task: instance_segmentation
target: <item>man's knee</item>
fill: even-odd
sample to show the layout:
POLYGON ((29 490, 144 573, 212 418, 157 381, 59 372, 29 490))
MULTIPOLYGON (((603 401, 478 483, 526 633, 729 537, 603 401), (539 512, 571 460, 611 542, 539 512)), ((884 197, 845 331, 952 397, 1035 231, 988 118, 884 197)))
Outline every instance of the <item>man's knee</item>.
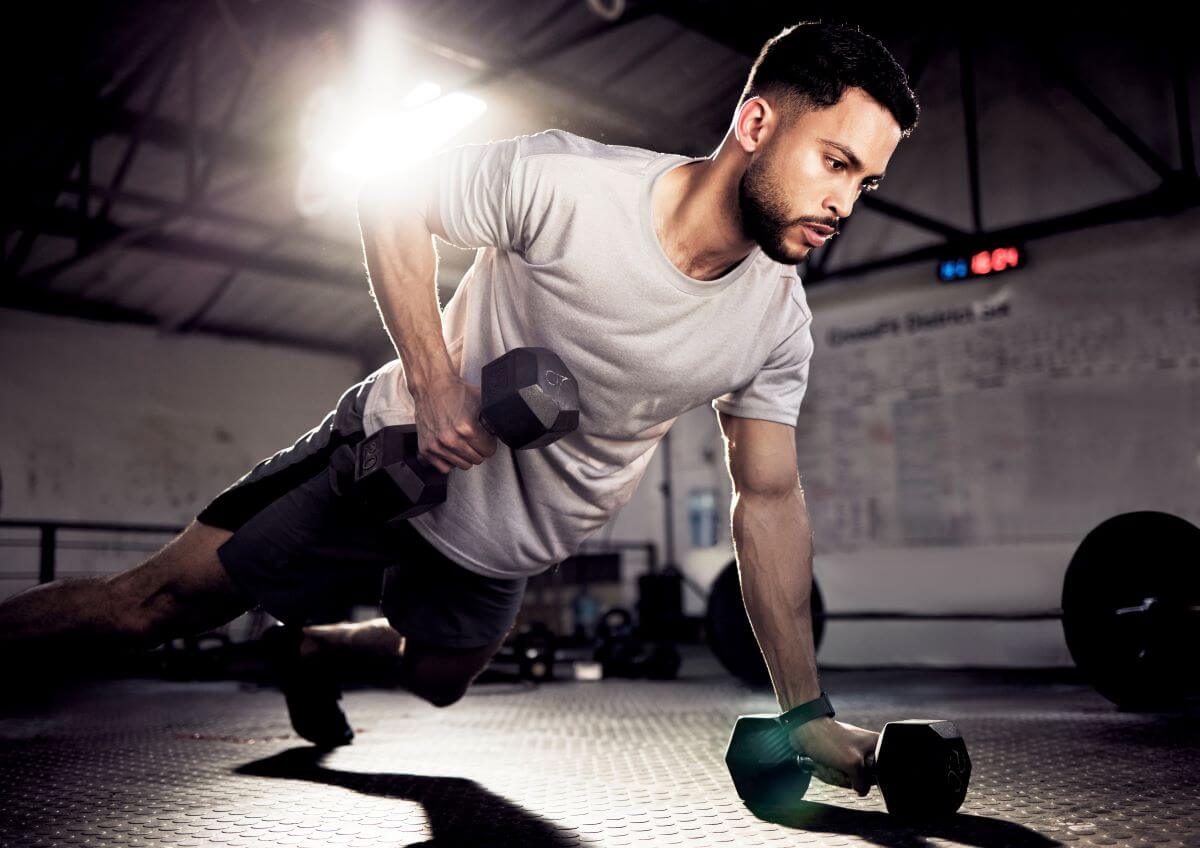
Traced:
POLYGON ((469 686, 469 682, 453 685, 442 682, 427 684, 424 688, 414 689, 414 693, 435 707, 444 708, 452 705, 462 699, 469 686))
POLYGON ((404 684, 409 691, 436 707, 447 707, 462 699, 476 673, 454 666, 449 667, 436 665, 431 657, 422 657, 420 661, 410 663, 407 657, 404 663, 405 669, 404 684))
POLYGON ((194 522, 171 543, 137 567, 112 576, 108 581, 115 630, 139 647, 154 647, 174 637, 210 629, 235 617, 253 604, 236 590, 216 555, 216 549, 232 534, 227 531, 194 522))
POLYGON ((487 665, 500 646, 502 639, 481 649, 455 650, 426 645, 407 640, 403 665, 405 671, 404 684, 412 692, 436 707, 450 706, 462 699, 472 682, 487 665))

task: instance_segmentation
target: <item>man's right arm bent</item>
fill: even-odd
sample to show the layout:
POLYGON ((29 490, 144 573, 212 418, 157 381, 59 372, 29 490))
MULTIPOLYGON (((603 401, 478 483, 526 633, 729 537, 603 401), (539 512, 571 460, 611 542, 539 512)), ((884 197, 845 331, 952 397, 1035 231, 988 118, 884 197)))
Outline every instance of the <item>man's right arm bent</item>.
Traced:
POLYGON ((445 474, 454 466, 466 470, 494 454, 497 440, 479 424, 480 388, 465 381, 456 373, 444 339, 436 291, 437 256, 432 236, 446 237, 438 208, 436 185, 431 175, 415 168, 401 178, 378 183, 359 192, 358 211, 369 283, 388 334, 401 360, 415 407, 421 457, 445 474))

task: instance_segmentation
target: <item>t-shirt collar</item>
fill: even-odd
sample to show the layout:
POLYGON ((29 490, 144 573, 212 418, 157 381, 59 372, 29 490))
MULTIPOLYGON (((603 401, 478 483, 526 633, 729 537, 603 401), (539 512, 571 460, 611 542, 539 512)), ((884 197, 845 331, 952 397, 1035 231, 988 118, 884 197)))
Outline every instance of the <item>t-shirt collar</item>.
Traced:
POLYGON ((652 195, 655 185, 668 171, 692 162, 700 161, 706 157, 689 157, 677 154, 663 154, 648 167, 641 199, 641 224, 648 251, 671 283, 680 291, 699 296, 710 296, 718 293, 741 277, 762 254, 761 248, 756 245, 744 259, 723 275, 713 280, 699 280, 682 273, 666 255, 654 229, 652 219, 652 195))

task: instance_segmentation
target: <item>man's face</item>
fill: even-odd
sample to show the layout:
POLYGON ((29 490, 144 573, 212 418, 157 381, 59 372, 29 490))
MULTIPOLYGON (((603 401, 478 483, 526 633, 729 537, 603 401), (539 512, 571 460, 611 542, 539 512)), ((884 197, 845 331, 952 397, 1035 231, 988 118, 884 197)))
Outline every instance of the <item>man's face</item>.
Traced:
POLYGON ((849 88, 839 103, 830 108, 800 115, 789 128, 777 130, 753 156, 739 183, 739 204, 744 235, 758 244, 771 260, 792 266, 807 259, 821 236, 804 225, 836 230, 840 219, 848 217, 859 194, 877 184, 900 139, 900 127, 890 112, 861 89, 849 88))

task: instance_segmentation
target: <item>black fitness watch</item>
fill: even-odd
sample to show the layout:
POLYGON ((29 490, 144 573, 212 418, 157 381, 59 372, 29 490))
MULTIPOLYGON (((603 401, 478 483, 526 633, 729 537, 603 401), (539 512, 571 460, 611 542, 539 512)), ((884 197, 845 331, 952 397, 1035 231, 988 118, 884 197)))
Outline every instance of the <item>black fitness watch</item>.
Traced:
POLYGON ((826 694, 822 691, 819 697, 810 701, 795 707, 779 715, 776 720, 784 730, 790 730, 816 718, 825 716, 833 717, 835 712, 826 694))

